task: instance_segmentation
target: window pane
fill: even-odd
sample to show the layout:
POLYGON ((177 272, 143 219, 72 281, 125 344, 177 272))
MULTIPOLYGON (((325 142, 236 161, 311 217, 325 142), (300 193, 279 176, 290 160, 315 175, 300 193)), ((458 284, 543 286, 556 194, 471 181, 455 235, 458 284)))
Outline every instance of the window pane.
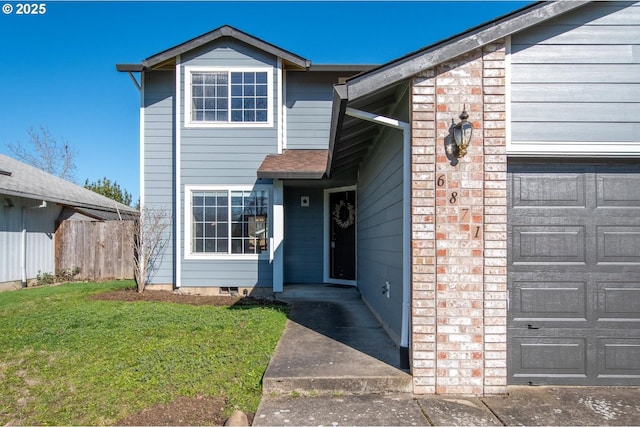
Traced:
POLYGON ((195 223, 194 226, 194 236, 197 237, 203 237, 203 224, 201 223, 195 223))
POLYGON ((215 121, 217 116, 216 112, 214 111, 205 111, 204 114, 204 120, 207 121, 215 121))
POLYGON ((228 112, 225 111, 221 112, 220 111, 216 113, 216 121, 228 121, 228 112))
POLYGON ((218 75, 220 73, 208 73, 204 74, 204 83, 208 85, 212 85, 216 84, 218 75))
POLYGON ((232 98, 232 104, 231 102, 232 108, 233 110, 242 109, 242 98, 232 98))
POLYGON ((255 109, 255 99, 251 98, 245 98, 244 101, 244 109, 255 109))
POLYGON ((234 254, 238 254, 242 253, 243 246, 242 245, 242 239, 232 239, 231 243, 232 247, 231 253, 234 254))
POLYGON ((207 253, 212 253, 216 252, 216 240, 212 239, 205 239, 204 251, 207 253))
POLYGON ((196 240, 194 242, 193 252, 198 253, 202 253, 203 251, 203 241, 200 239, 196 240))
POLYGON ((217 239, 217 252, 220 253, 228 253, 228 240, 226 239, 217 239))
POLYGON ((203 96, 203 87, 201 86, 195 86, 195 84, 192 88, 192 96, 199 96, 197 97, 203 96))
POLYGON ((255 94, 255 87, 251 85, 244 87, 244 96, 254 96, 255 94))
POLYGON ((259 122, 266 122, 267 120, 267 112, 265 111, 256 111, 256 121, 259 122))
POLYGON ((204 78, 203 74, 199 73, 193 73, 192 76, 192 84, 202 84, 204 80, 204 78))
POLYGON ((267 83, 267 72, 257 72, 256 74, 255 72, 256 78, 256 83, 260 83, 265 84, 267 83))
POLYGON ((244 73, 238 72, 232 72, 231 75, 231 83, 233 84, 242 83, 242 74, 244 73))
POLYGON ((231 95, 234 96, 241 97, 243 94, 243 89, 241 85, 232 85, 231 88, 231 95))
POLYGON ((247 122, 254 122, 255 120, 255 111, 245 111, 244 116, 244 121, 247 122))
POLYGON ((255 91, 257 96, 262 96, 266 97, 267 95, 267 86, 265 85, 257 85, 256 87, 256 91, 255 91))
POLYGON ((217 233, 217 237, 223 237, 225 238, 229 236, 228 227, 228 223, 226 222, 218 222, 216 229, 217 233))
POLYGON ((234 222, 232 226, 232 237, 243 237, 243 234, 244 224, 240 222, 234 222))
POLYGON ((205 207, 205 216, 204 221, 209 222, 215 222, 216 220, 216 212, 215 208, 208 206, 210 207, 205 207))
POLYGON ((232 110, 232 113, 231 118, 232 122, 239 122, 243 121, 243 116, 242 111, 234 110, 232 110))
POLYGON ((204 108, 207 110, 215 110, 216 108, 216 100, 215 98, 209 99, 211 98, 206 98, 205 101, 204 108))
POLYGON ((244 81, 245 85, 247 84, 251 84, 255 83, 255 73, 253 72, 245 72, 244 75, 244 81))
MULTIPOLYGON (((204 96, 209 97, 215 97, 216 95, 216 86, 207 86, 205 87, 204 88, 204 96)), ((202 94, 202 88, 198 88, 200 93, 201 96, 202 94)), ((194 94, 195 95, 196 95, 195 91, 194 94)))

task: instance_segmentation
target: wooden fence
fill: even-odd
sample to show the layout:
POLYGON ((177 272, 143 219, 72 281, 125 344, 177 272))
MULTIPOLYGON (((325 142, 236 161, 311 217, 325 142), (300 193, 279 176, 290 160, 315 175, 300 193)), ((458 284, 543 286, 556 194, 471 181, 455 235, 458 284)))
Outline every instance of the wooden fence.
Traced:
POLYGON ((96 281, 119 279, 134 279, 133 245, 134 231, 134 221, 80 221, 66 220, 61 223, 56 231, 56 274, 75 269, 79 269, 79 273, 73 279, 96 281))

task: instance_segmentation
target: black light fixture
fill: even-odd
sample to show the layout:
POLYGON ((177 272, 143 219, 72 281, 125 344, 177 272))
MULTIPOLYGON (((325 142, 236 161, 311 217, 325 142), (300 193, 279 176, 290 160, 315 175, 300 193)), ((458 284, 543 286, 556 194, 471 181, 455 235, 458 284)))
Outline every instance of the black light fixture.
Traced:
POLYGON ((467 120, 469 116, 466 110, 466 106, 464 106, 462 112, 459 116, 461 121, 454 125, 454 121, 452 118, 452 125, 451 130, 455 144, 447 144, 446 148, 448 155, 452 155, 458 158, 464 157, 467 153, 467 149, 471 141, 473 128, 473 124, 467 120))

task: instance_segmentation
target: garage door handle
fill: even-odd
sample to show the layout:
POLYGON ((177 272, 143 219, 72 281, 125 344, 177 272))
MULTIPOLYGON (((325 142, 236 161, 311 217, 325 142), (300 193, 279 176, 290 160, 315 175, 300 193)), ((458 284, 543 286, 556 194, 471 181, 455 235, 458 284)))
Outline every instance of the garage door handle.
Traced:
POLYGON ((527 329, 539 329, 539 327, 535 327, 530 324, 527 324, 527 329))

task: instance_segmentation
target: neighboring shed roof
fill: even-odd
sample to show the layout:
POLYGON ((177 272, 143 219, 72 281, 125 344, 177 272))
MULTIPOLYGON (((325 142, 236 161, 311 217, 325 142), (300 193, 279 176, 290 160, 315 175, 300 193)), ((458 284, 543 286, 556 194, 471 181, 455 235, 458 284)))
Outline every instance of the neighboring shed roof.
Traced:
POLYGON ((129 217, 138 213, 135 209, 72 183, 14 159, 0 154, 0 169, 11 174, 0 174, 0 193, 7 195, 46 201, 83 209, 89 215, 102 219, 117 218, 118 214, 129 217))
POLYGON ((300 179, 322 179, 326 170, 327 156, 328 150, 284 150, 282 154, 278 155, 267 155, 257 172, 258 178, 300 179))
POLYGON ((135 72, 157 67, 169 62, 174 61, 177 56, 193 50, 213 41, 226 37, 230 37, 245 43, 249 45, 283 59, 288 66, 296 68, 306 69, 312 65, 310 61, 297 55, 241 31, 231 26, 225 25, 209 32, 149 57, 140 64, 116 64, 117 71, 128 72, 135 72))

